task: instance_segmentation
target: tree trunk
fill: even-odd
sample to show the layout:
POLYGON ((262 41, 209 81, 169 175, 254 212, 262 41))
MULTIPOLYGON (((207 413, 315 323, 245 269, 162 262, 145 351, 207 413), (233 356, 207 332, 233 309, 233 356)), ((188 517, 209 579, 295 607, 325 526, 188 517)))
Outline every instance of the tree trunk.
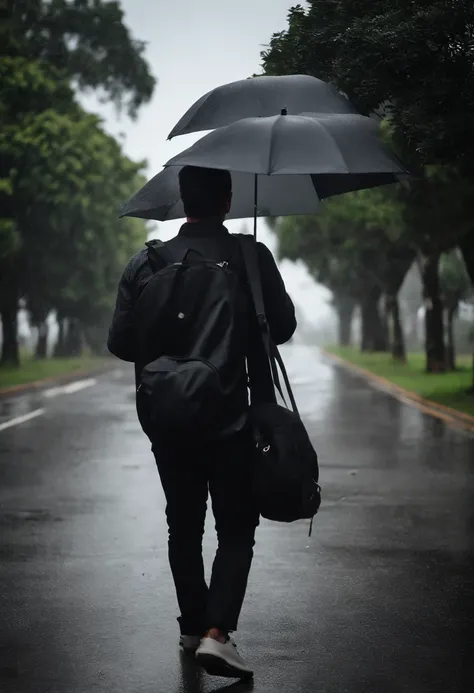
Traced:
POLYGON ((66 345, 65 354, 69 357, 77 357, 81 355, 83 346, 81 325, 78 320, 69 318, 68 321, 68 327, 66 339, 66 345))
POLYGON ((422 264, 423 295, 424 299, 426 313, 425 320, 425 330, 426 370, 430 373, 441 373, 445 371, 446 356, 444 339, 443 308, 440 293, 439 270, 439 262, 440 254, 435 252, 422 257, 422 264))
POLYGON ((58 315, 57 317, 58 325, 58 335, 56 343, 54 349, 54 358, 61 358, 65 356, 66 345, 65 344, 65 318, 58 315))
POLYGON ((387 310, 386 298, 385 296, 383 304, 383 308, 381 312, 381 316, 383 332, 383 336, 384 344, 386 345, 385 350, 388 351, 390 347, 390 327, 389 314, 387 310))
POLYGON ((466 267, 467 272, 473 285, 474 285, 474 227, 471 231, 462 238, 459 244, 460 250, 461 250, 466 267))
POLYGON ((105 325, 89 326, 83 328, 83 335, 85 343, 93 356, 106 356, 108 352, 107 348, 108 326, 106 323, 105 325))
POLYGON ((416 258, 416 250, 409 244, 406 245, 395 246, 389 255, 388 270, 385 282, 386 308, 386 313, 391 323, 391 329, 390 340, 392 355, 393 359, 406 364, 406 342, 400 314, 399 294, 406 277, 416 258))
POLYGON ((351 298, 340 298, 335 300, 335 307, 338 318, 338 336, 339 346, 343 347, 347 347, 351 345, 351 336, 352 322, 355 309, 357 303, 351 298))
POLYGON ((0 361, 0 365, 12 366, 17 367, 20 365, 20 360, 18 334, 18 296, 15 290, 10 290, 2 296, 0 307, 0 313, 2 324, 3 341, 0 361))
POLYGON ((457 310, 457 306, 450 305, 447 310, 447 333, 446 356, 446 369, 452 371, 456 370, 456 356, 455 349, 454 326, 454 320, 457 310))
POLYGON ((398 297, 397 295, 393 296, 387 296, 387 311, 391 318, 392 326, 392 335, 391 344, 392 356, 395 361, 406 363, 407 360, 406 355, 405 337, 400 316, 400 307, 398 297))
MULTIPOLYGON (((464 236, 459 245, 461 250, 468 274, 473 285, 474 285, 474 227, 469 233, 464 236)), ((474 353, 473 356, 473 375, 472 388, 468 391, 474 395, 474 353)))
POLYGON ((380 352, 387 351, 388 346, 386 336, 386 332, 380 312, 379 304, 381 296, 381 291, 379 287, 372 287, 367 293, 361 303, 362 325, 362 342, 361 351, 372 352, 380 352))
POLYGON ((37 324, 38 336, 36 344, 35 354, 35 358, 39 360, 45 359, 47 356, 47 343, 48 339, 49 327, 46 318, 37 324))
POLYGON ((338 325, 338 341, 340 347, 349 347, 351 344, 351 317, 346 316, 339 312, 338 317, 339 322, 338 325))

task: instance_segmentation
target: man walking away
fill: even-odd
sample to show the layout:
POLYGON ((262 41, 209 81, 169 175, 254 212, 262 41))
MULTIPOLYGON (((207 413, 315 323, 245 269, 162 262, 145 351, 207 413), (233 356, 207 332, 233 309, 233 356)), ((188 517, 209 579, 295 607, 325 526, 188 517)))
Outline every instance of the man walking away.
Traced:
MULTIPOLYGON (((229 634, 236 630, 246 590, 259 516, 252 494, 253 440, 247 422, 249 382, 252 401, 274 401, 274 391, 269 366, 264 353, 238 239, 222 225, 232 204, 231 175, 226 171, 185 166, 180 173, 180 189, 187 220, 176 236, 164 245, 151 243, 130 260, 120 281, 115 312, 108 339, 108 349, 121 360, 134 362, 137 382, 137 405, 142 426, 149 436, 167 502, 166 514, 169 531, 169 559, 179 605, 180 645, 185 651, 196 652, 197 661, 212 675, 248 678, 254 674, 241 658, 229 634), (208 495, 210 493, 218 540, 209 587, 205 580, 202 546, 208 495)), ((259 242, 257 246, 266 313, 272 338, 278 345, 290 340, 296 328, 295 311, 271 252, 259 242)))

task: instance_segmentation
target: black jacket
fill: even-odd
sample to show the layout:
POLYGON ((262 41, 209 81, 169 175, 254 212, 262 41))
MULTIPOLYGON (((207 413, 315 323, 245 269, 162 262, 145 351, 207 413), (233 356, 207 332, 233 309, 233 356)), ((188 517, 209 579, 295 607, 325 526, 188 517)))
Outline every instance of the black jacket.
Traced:
MULTIPOLYGON (((122 360, 136 363, 137 347, 133 325, 133 311, 135 303, 152 275, 153 270, 148 260, 148 251, 145 247, 131 259, 126 267, 120 280, 115 310, 109 333, 108 346, 109 351, 122 360)), ((296 324, 294 305, 286 291, 282 278, 271 253, 264 244, 257 244, 266 314, 273 341, 278 344, 286 343, 295 332, 296 324)), ((232 253, 236 239, 220 224, 208 222, 184 223, 178 235, 167 243, 171 250, 185 247, 199 252, 206 257, 215 258, 229 258, 230 266, 245 277, 245 270, 240 253, 232 253)), ((254 397, 268 399, 273 389, 257 325, 252 315, 251 335, 247 357, 248 369, 254 397)))

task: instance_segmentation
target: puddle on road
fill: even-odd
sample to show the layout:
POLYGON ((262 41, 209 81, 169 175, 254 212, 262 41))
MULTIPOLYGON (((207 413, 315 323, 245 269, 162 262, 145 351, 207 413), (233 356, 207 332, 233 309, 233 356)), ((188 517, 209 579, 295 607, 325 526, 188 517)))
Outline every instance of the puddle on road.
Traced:
POLYGON ((3 526, 16 524, 26 522, 36 522, 41 523, 62 521, 63 518, 57 516, 53 516, 48 510, 32 509, 33 510, 13 511, 0 513, 0 522, 3 526))

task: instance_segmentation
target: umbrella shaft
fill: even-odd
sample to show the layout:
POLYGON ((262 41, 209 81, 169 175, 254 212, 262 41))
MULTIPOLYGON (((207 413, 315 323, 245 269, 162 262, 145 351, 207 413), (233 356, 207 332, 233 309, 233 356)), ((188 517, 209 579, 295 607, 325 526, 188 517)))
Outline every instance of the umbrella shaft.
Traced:
POLYGON ((257 224, 258 202, 258 174, 255 175, 254 184, 254 236, 256 240, 257 234, 257 224))

